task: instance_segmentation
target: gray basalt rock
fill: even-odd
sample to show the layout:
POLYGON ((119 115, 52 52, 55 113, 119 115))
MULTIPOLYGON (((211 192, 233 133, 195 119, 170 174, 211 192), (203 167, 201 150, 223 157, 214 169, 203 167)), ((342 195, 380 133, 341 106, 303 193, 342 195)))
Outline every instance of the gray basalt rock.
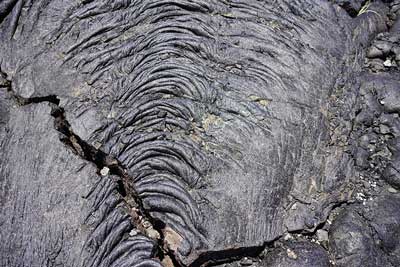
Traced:
POLYGON ((268 254, 264 262, 263 266, 278 267, 307 267, 311 266, 318 267, 327 267, 331 266, 329 259, 328 253, 321 247, 317 244, 305 241, 300 242, 291 242, 279 248, 268 254))
MULTIPOLYGON (((1 94, 14 96, 5 107, 1 103, 0 114, 7 114, 0 121, 1 152, 1 198, 5 206, 1 219, 6 226, 2 239, 10 248, 29 247, 26 251, 2 248, 1 255, 9 266, 22 266, 40 255, 30 266, 39 266, 48 259, 65 266, 116 266, 199 265, 228 260, 255 251, 289 231, 312 233, 325 221, 332 207, 348 200, 355 177, 354 161, 349 142, 355 118, 360 73, 369 42, 378 32, 386 30, 387 6, 378 0, 367 7, 371 10, 352 18, 340 6, 328 1, 276 1, 124 0, 76 1, 46 0, 34 1, 16 0, 0 2, 0 69, 8 84, 1 94), (34 231, 27 234, 27 225, 34 225, 34 231), (104 166, 112 172, 101 172, 104 166)), ((387 102, 391 109, 396 109, 396 103, 387 102)))
POLYGON ((0 266, 120 266, 122 261, 133 266, 141 266, 144 261, 150 266, 162 266, 157 261, 152 260, 155 250, 155 243, 142 235, 128 236, 128 232, 135 228, 127 212, 123 207, 123 199, 117 194, 117 185, 111 178, 96 176, 96 166, 81 159, 60 142, 59 133, 54 128, 54 118, 50 115, 52 107, 46 103, 34 104, 16 108, 2 93, 0 97, 2 121, 7 123, 1 130, 0 148, 1 206, 1 225, 0 234, 2 242, 0 244, 0 266))
POLYGON ((346 210, 337 218, 333 224, 329 234, 330 245, 331 251, 335 258, 336 266, 397 266, 400 261, 398 254, 400 246, 397 236, 400 230, 400 222, 399 224, 400 214, 398 208, 400 202, 400 198, 398 194, 388 194, 371 201, 365 207, 350 208, 346 210))

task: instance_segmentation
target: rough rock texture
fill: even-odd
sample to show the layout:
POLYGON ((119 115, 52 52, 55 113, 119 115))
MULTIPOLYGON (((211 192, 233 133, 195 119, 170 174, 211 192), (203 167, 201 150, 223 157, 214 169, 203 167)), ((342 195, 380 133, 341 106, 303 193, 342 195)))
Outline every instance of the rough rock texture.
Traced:
MULTIPOLYGON (((352 135, 354 155, 360 185, 355 187, 357 202, 342 210, 334 221, 329 232, 330 251, 337 266, 396 266, 400 264, 399 253, 400 215, 399 211, 400 197, 398 190, 400 185, 400 117, 400 63, 399 59, 400 45, 400 19, 398 18, 391 23, 389 31, 379 34, 372 43, 368 50, 363 72, 358 79, 360 96, 357 101, 357 115, 354 121, 354 126, 352 135)), ((391 6, 391 15, 396 18, 400 5, 400 1, 392 1, 391 6)))
POLYGON ((395 215, 382 223, 393 223, 393 228, 373 231, 365 221, 368 215, 356 215, 349 211, 335 220, 330 239, 330 255, 317 242, 292 240, 285 243, 273 243, 289 232, 312 235, 325 224, 334 207, 351 202, 362 175, 382 180, 394 187, 399 187, 399 102, 397 58, 399 40, 396 1, 298 1, 102 0, 98 1, 24 0, 7 0, 0 3, 0 177, 2 209, 1 216, 1 259, 8 266, 195 266, 226 262, 246 256, 256 258, 267 248, 267 255, 258 262, 263 266, 329 266, 330 261, 346 264, 346 243, 341 238, 348 224, 358 232, 367 227, 365 242, 355 243, 363 251, 373 251, 382 264, 399 262, 397 244, 386 235, 397 230, 399 221, 395 215), (375 234, 385 245, 384 249, 375 248, 375 234))
POLYGON ((321 267, 330 267, 329 257, 326 251, 321 247, 314 243, 308 242, 294 242, 287 245, 288 246, 283 246, 268 254, 267 258, 265 260, 264 266, 279 267, 283 266, 292 267, 306 267, 310 266, 321 267))
POLYGON ((365 207, 353 207, 343 212, 338 217, 332 226, 330 233, 330 243, 333 254, 336 259, 336 266, 397 266, 400 261, 399 256, 399 252, 400 246, 398 238, 400 231, 400 226, 399 222, 400 216, 400 212, 398 208, 400 204, 400 194, 382 196, 370 203, 365 207))
POLYGON ((96 166, 82 160, 60 142, 59 133, 54 128, 54 119, 50 114, 52 108, 46 103, 34 104, 21 107, 17 107, 5 97, 3 90, 0 94, 2 119, 8 124, 1 128, 4 132, 0 144, 1 210, 1 223, 0 236, 2 241, 0 245, 0 266, 120 266, 121 262, 118 258, 125 254, 123 261, 131 266, 146 261, 153 266, 161 266, 152 260, 155 244, 147 238, 139 235, 129 236, 128 233, 135 229, 123 205, 122 197, 116 192, 117 183, 110 178, 96 175, 96 166))

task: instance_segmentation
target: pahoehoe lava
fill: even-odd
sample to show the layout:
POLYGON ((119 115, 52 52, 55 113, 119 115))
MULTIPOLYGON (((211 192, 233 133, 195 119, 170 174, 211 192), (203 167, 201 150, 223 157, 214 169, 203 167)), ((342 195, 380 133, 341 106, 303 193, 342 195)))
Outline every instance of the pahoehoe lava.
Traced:
POLYGON ((0 266, 71 266, 75 267, 152 266, 299 266, 399 266, 400 241, 395 238, 400 232, 400 83, 400 0, 284 0, 280 1, 240 0, 92 0, 82 1, 41 0, 3 0, 0 6, 0 266))

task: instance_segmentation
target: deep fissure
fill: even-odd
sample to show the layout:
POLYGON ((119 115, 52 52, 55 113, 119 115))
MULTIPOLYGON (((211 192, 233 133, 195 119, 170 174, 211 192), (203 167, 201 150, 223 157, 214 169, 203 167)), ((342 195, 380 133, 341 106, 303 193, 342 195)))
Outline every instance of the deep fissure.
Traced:
MULTIPOLYGON (((158 245, 157 257, 162 261, 167 258, 175 267, 179 267, 183 266, 176 257, 174 251, 170 250, 166 244, 163 232, 166 226, 162 221, 152 218, 144 208, 140 198, 129 183, 132 179, 129 175, 127 170, 119 163, 117 159, 90 145, 84 141, 72 131, 71 127, 64 114, 64 110, 58 105, 54 107, 51 115, 55 118, 55 124, 56 130, 62 133, 67 139, 61 140, 83 158, 95 164, 99 171, 105 167, 109 168, 111 174, 118 176, 121 179, 117 181, 118 185, 118 192, 125 200, 125 202, 131 211, 139 207, 139 212, 138 216, 144 218, 151 223, 151 227, 160 235, 157 239, 158 245), (136 207, 131 205, 129 199, 131 197, 137 205, 136 207)), ((273 246, 273 243, 281 237, 275 240, 264 244, 260 246, 248 247, 242 247, 217 251, 207 251, 200 255, 190 266, 193 267, 208 266, 216 264, 227 263, 237 261, 244 257, 258 257, 264 250, 268 246, 273 246)), ((138 227, 145 235, 154 240, 154 237, 150 236, 143 229, 147 226, 141 225, 143 221, 134 219, 136 216, 130 213, 136 227, 138 227)), ((28 101, 25 103, 38 103, 28 101)))
POLYGON ((64 114, 64 110, 57 105, 53 110, 51 115, 55 118, 55 128, 66 137, 63 142, 70 147, 79 155, 86 160, 95 164, 99 171, 105 167, 109 168, 109 173, 118 177, 117 186, 117 190, 118 192, 124 200, 128 208, 128 212, 133 220, 133 224, 145 235, 153 240, 157 241, 158 251, 156 254, 161 262, 164 257, 174 257, 173 253, 164 245, 164 238, 162 234, 165 224, 151 217, 147 211, 143 208, 143 204, 138 194, 128 181, 133 180, 129 175, 127 169, 123 167, 117 159, 90 145, 84 141, 72 131, 72 129, 64 114), (151 235, 148 231, 152 229, 156 231, 156 235, 151 235))
POLYGON ((245 247, 233 248, 220 251, 210 251, 200 255, 192 264, 191 267, 210 266, 214 266, 222 264, 235 262, 240 260, 245 257, 257 258, 267 247, 273 247, 274 243, 282 237, 278 237, 278 238, 270 242, 264 243, 263 245, 251 247, 245 247))
POLYGON ((56 95, 52 95, 40 97, 25 98, 18 95, 13 91, 11 81, 7 80, 6 75, 1 71, 2 82, 0 87, 5 88, 17 104, 21 106, 46 102, 50 104, 52 108, 51 115, 54 119, 54 126, 56 130, 62 134, 61 141, 77 155, 85 160, 95 164, 98 170, 98 176, 103 168, 108 167, 110 175, 114 175, 118 177, 116 189, 126 205, 128 213, 132 219, 132 223, 141 233, 157 242, 158 250, 156 254, 160 261, 164 258, 169 257, 175 266, 181 266, 175 258, 174 253, 169 251, 168 247, 164 245, 164 241, 162 233, 165 224, 151 217, 143 207, 143 203, 137 193, 132 186, 129 186, 129 180, 132 179, 129 175, 127 170, 121 164, 118 160, 89 144, 83 140, 73 132, 70 124, 65 117, 65 110, 59 106, 60 100, 56 95), (158 238, 150 236, 147 231, 152 228, 158 234, 158 238))

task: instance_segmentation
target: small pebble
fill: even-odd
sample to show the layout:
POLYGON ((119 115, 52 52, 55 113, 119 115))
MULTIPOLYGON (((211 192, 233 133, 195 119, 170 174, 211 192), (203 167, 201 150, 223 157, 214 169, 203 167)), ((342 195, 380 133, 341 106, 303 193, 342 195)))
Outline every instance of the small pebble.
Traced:
POLYGON ((384 61, 383 65, 386 67, 391 67, 392 65, 391 60, 390 59, 386 59, 388 60, 384 61))
POLYGON ((249 266, 253 264, 253 261, 250 259, 246 257, 245 257, 240 261, 240 265, 245 266, 249 266))
POLYGON ((284 239, 286 241, 294 238, 293 237, 290 233, 286 233, 288 234, 285 234, 284 239))
POLYGON ((296 253, 292 250, 288 248, 286 252, 287 252, 288 257, 292 259, 297 259, 298 257, 296 253))
POLYGON ((398 192, 395 188, 391 187, 389 187, 388 190, 388 192, 393 193, 397 193, 398 192))
POLYGON ((365 195, 362 193, 358 192, 357 194, 356 192, 356 199, 359 201, 363 201, 365 199, 365 195))
POLYGON ((317 237, 320 242, 328 241, 328 232, 326 230, 320 229, 318 230, 317 231, 317 237))
POLYGON ((138 234, 138 231, 136 229, 132 229, 129 233, 130 236, 134 236, 138 234))
POLYGON ((148 237, 154 240, 159 240, 160 238, 160 234, 155 230, 152 227, 150 228, 145 229, 145 232, 148 237))
POLYGON ((109 173, 110 169, 107 167, 103 167, 100 172, 101 175, 103 176, 107 176, 109 173))

